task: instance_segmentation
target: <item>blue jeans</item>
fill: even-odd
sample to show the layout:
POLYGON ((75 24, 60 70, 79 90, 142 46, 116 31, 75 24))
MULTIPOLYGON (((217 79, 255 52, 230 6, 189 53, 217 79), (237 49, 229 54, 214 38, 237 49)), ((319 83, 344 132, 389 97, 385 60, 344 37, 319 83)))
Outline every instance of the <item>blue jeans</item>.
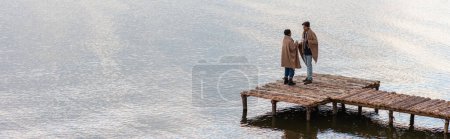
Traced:
POLYGON ((312 55, 304 55, 305 59, 305 63, 307 67, 307 80, 313 80, 312 75, 313 71, 312 66, 312 55))
POLYGON ((294 74, 295 74, 295 70, 292 68, 285 68, 285 77, 288 77, 293 78, 294 74))

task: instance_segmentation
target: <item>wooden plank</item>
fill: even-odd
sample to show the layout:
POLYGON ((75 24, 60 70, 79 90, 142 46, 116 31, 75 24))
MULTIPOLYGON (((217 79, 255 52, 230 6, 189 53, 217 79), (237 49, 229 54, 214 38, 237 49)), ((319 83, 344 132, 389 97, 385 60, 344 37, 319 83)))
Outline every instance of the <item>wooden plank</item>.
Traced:
POLYGON ((347 89, 340 87, 330 85, 320 84, 322 83, 318 83, 316 84, 312 84, 304 86, 299 86, 299 88, 304 89, 314 90, 317 94, 317 92, 321 94, 335 94, 337 95, 348 91, 351 89, 347 89))
POLYGON ((433 112, 436 110, 437 110, 448 107, 448 105, 446 101, 442 100, 442 102, 437 104, 436 105, 429 108, 424 111, 425 112, 429 114, 434 114, 438 115, 438 114, 437 112, 439 111, 433 112))
POLYGON ((371 89, 372 90, 369 90, 365 92, 361 93, 361 95, 353 96, 348 98, 344 98, 348 101, 355 102, 363 102, 361 103, 367 102, 367 100, 363 98, 369 97, 374 95, 378 95, 375 90, 371 89))
POLYGON ((442 107, 439 109, 434 110, 434 112, 437 112, 438 113, 445 110, 446 108, 450 108, 450 102, 447 101, 447 106, 446 107, 442 107))
POLYGON ((415 110, 422 108, 420 107, 425 107, 430 104, 434 102, 434 100, 430 99, 430 100, 420 103, 410 108, 409 109, 409 110, 413 111, 417 111, 415 110))
POLYGON ((388 106, 388 104, 394 101, 399 101, 397 100, 401 98, 401 95, 400 95, 396 93, 391 93, 391 94, 382 99, 379 99, 375 101, 374 105, 381 106, 388 106))
POLYGON ((398 97, 394 99, 392 99, 392 101, 385 103, 386 105, 391 107, 391 106, 395 104, 403 101, 404 100, 409 98, 409 96, 401 94, 398 94, 398 97))
POLYGON ((375 91, 376 95, 372 95, 374 96, 363 98, 367 100, 367 103, 369 100, 373 100, 373 99, 381 97, 385 95, 389 95, 388 94, 380 91, 375 91))
POLYGON ((353 96, 351 95, 356 95, 364 91, 361 90, 359 89, 357 90, 350 90, 344 93, 337 95, 336 95, 331 98, 336 99, 342 99, 346 97, 353 96))
POLYGON ((450 119, 450 107, 445 109, 444 109, 439 112, 438 115, 441 116, 446 117, 444 118, 450 119))
POLYGON ((304 96, 298 95, 288 95, 281 93, 270 91, 266 91, 259 90, 255 91, 251 91, 246 95, 251 96, 260 97, 262 98, 274 100, 279 101, 288 102, 297 104, 305 106, 310 106, 312 105, 324 103, 323 101, 329 101, 327 100, 313 100, 304 96))
POLYGON ((345 95, 339 98, 340 99, 346 100, 344 99, 357 95, 362 94, 367 91, 370 91, 368 90, 350 90, 355 92, 350 93, 347 95, 345 95))
MULTIPOLYGON (((288 96, 283 94, 275 93, 277 92, 266 91, 258 90, 256 91, 251 91, 248 93, 246 94, 249 96, 256 96, 265 98, 269 99, 277 97, 289 97, 291 98, 296 96, 288 96)), ((304 99, 305 103, 307 101, 314 101, 312 100, 298 97, 298 98, 295 99, 304 99)))
POLYGON ((420 109, 419 110, 419 111, 426 112, 428 108, 429 109, 435 107, 435 106, 440 104, 443 103, 443 100, 434 100, 435 102, 434 103, 429 105, 425 107, 423 107, 420 109))
POLYGON ((380 106, 381 104, 381 102, 383 102, 387 99, 393 97, 391 96, 395 96, 398 94, 387 92, 385 92, 385 95, 375 98, 371 100, 367 100, 369 101, 366 103, 371 104, 375 106, 380 106))
POLYGON ((327 99, 329 98, 325 96, 315 95, 310 93, 302 92, 294 92, 282 90, 274 88, 265 88, 265 90, 270 91, 272 91, 287 95, 298 96, 299 96, 309 99, 316 101, 322 101, 326 99, 327 99))
POLYGON ((402 101, 392 105, 391 107, 396 108, 398 108, 403 105, 407 103, 413 102, 421 99, 419 98, 421 97, 409 96, 408 98, 402 101))
POLYGON ((368 96, 369 95, 373 95, 366 92, 369 92, 371 90, 366 90, 362 92, 357 95, 353 95, 349 97, 343 98, 344 99, 348 101, 352 101, 352 102, 361 97, 368 96))
POLYGON ((318 100, 324 99, 328 99, 328 97, 323 95, 318 95, 316 94, 312 91, 301 89, 293 87, 286 89, 276 85, 268 85, 268 87, 264 88, 265 90, 276 91, 282 93, 297 95, 301 95, 307 97, 309 97, 313 99, 320 99, 318 100))
POLYGON ((315 74, 317 75, 313 75, 313 77, 320 78, 330 79, 341 80, 354 82, 363 83, 369 83, 376 82, 375 80, 371 80, 358 78, 342 76, 338 75, 324 74, 315 74))
POLYGON ((355 99, 361 100, 366 102, 372 98, 380 96, 381 94, 380 92, 372 89, 368 92, 365 92, 369 95, 365 95, 357 98, 355 99))
MULTIPOLYGON (((276 88, 261 88, 258 90, 264 91, 268 91, 272 92, 276 94, 280 93, 282 94, 296 96, 302 96, 310 98, 308 99, 316 100, 320 100, 321 98, 320 96, 308 96, 301 93, 296 92, 287 90, 284 90, 276 88)), ((326 97, 321 97, 323 98, 321 99, 326 99, 326 97)))
POLYGON ((266 95, 272 96, 276 97, 274 96, 281 97, 285 97, 285 99, 290 99, 294 98, 297 99, 301 99, 303 101, 312 101, 310 102, 319 101, 323 101, 319 99, 312 98, 305 96, 297 94, 290 94, 282 93, 274 91, 264 90, 266 91, 258 90, 259 93, 266 93, 262 95, 266 95))
POLYGON ((419 99, 414 101, 412 101, 409 103, 404 104, 403 106, 400 106, 397 108, 402 109, 409 109, 418 104, 422 103, 426 101, 428 101, 431 99, 429 98, 419 97, 419 99))
MULTIPOLYGON (((327 84, 336 84, 342 86, 348 86, 354 88, 361 88, 367 86, 371 84, 376 83, 376 82, 365 81, 363 80, 359 81, 355 81, 358 79, 349 78, 345 79, 344 78, 328 77, 322 77, 318 76, 320 77, 313 77, 315 82, 321 82, 327 84)), ((300 77, 296 79, 299 80, 303 80, 304 78, 305 77, 300 77)))
POLYGON ((431 101, 427 101, 427 103, 423 104, 420 105, 416 107, 416 106, 410 109, 413 111, 421 111, 425 108, 427 108, 431 106, 433 106, 437 103, 439 103, 439 100, 429 100, 431 101))

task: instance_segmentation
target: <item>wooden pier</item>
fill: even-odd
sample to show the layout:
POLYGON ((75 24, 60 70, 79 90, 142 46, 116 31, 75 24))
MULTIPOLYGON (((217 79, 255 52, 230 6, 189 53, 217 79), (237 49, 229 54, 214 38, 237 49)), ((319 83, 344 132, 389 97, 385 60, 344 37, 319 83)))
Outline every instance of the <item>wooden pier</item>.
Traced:
POLYGON ((414 96, 391 92, 382 91, 378 90, 380 85, 380 81, 361 79, 334 75, 322 74, 314 74, 313 76, 314 80, 312 84, 304 85, 301 82, 306 76, 295 76, 293 81, 297 81, 297 85, 293 86, 284 85, 282 80, 280 80, 257 87, 255 89, 242 92, 241 95, 243 104, 244 116, 246 116, 247 108, 247 97, 250 96, 262 98, 271 100, 272 106, 272 114, 276 116, 276 102, 286 102, 298 104, 306 108, 306 118, 308 122, 311 118, 311 110, 321 105, 332 103, 333 109, 333 114, 337 114, 337 103, 341 103, 341 108, 345 110, 345 104, 354 105, 358 106, 358 114, 361 115, 362 111, 362 107, 374 108, 376 113, 378 113, 378 109, 389 110, 389 125, 392 125, 394 119, 393 112, 400 112, 410 114, 410 125, 414 126, 414 117, 417 115, 437 118, 445 120, 444 133, 447 134, 448 130, 450 115, 450 102, 444 100, 425 98, 427 97, 414 96))

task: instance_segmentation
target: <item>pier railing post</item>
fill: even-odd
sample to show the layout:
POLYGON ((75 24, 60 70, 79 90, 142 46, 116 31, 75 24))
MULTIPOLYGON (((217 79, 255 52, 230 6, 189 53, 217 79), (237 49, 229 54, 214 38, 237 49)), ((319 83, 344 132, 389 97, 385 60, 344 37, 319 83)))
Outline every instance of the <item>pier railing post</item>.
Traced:
POLYGON ((393 125, 393 119, 394 119, 393 115, 393 111, 391 110, 389 110, 389 125, 393 125))
POLYGON ((337 102, 332 102, 333 108, 333 115, 336 115, 337 113, 337 102))
POLYGON ((272 115, 276 115, 276 105, 277 101, 275 100, 271 100, 272 106, 272 115))

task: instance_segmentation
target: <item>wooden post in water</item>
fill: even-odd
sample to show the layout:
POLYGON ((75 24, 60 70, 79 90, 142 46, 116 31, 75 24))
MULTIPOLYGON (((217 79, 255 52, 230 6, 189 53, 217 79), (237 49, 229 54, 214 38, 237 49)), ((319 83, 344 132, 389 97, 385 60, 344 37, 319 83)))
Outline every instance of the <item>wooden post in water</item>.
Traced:
POLYGON ((332 102, 333 108, 333 115, 336 115, 337 113, 337 102, 332 102))
POLYGON ((374 110, 375 110, 375 114, 376 112, 378 115, 379 111, 376 107, 374 110))
POLYGON ((271 100, 272 106, 272 115, 274 115, 275 117, 276 113, 276 105, 277 101, 273 100, 271 100))
POLYGON ((341 103, 341 107, 344 112, 346 110, 345 105, 344 103, 341 103))
POLYGON ((414 119, 415 115, 413 114, 411 114, 410 117, 410 124, 408 125, 413 126, 414 126, 414 119))
POLYGON ((246 112, 247 108, 247 97, 248 96, 244 95, 241 94, 242 101, 243 105, 243 110, 245 110, 246 112))
POLYGON ((360 116, 362 113, 362 106, 358 106, 358 115, 360 116))
POLYGON ((247 97, 248 96, 244 95, 241 94, 242 101, 243 105, 243 112, 242 119, 246 121, 247 111, 247 97))
POLYGON ((310 121, 311 115, 311 108, 310 107, 306 107, 306 120, 309 121, 310 121))
POLYGON ((393 115, 393 111, 391 110, 389 110, 389 125, 393 125, 393 117, 394 119, 393 115))
POLYGON ((449 124, 449 119, 446 119, 445 121, 444 132, 446 134, 450 132, 448 132, 449 124))

